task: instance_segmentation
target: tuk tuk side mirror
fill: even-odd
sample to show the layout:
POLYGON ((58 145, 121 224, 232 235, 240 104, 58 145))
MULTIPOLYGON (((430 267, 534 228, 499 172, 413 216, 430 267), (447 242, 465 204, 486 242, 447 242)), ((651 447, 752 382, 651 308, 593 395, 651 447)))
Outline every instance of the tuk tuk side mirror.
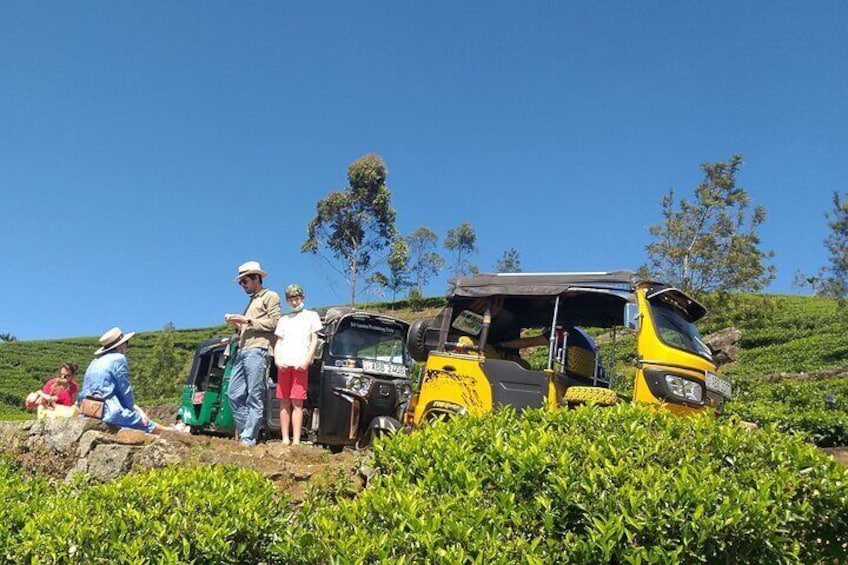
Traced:
POLYGON ((640 316, 639 311, 638 305, 633 303, 626 303, 624 311, 624 326, 629 329, 638 329, 638 325, 640 316))

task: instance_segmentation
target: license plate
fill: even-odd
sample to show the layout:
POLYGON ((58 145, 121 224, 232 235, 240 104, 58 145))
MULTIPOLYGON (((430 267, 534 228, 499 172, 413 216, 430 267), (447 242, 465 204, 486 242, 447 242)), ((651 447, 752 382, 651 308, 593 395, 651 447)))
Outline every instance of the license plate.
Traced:
POLYGON ((728 399, 732 398, 732 385, 727 381, 710 372, 706 372, 706 386, 708 390, 718 393, 728 399))
POLYGON ((200 392, 195 392, 193 396, 193 404, 202 404, 204 398, 205 392, 203 391, 198 391, 200 392))
POLYGON ((362 362, 362 367, 364 371, 381 374, 402 377, 406 377, 407 373, 407 369, 405 366, 388 363, 380 361, 364 360, 362 362))

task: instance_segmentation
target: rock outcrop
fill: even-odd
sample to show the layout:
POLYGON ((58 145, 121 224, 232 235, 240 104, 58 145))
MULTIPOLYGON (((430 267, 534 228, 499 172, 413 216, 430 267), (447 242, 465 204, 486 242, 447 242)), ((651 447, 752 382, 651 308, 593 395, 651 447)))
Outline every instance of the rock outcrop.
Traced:
POLYGON ((734 327, 729 327, 703 337, 703 341, 707 344, 711 351, 715 362, 719 366, 734 362, 738 360, 740 349, 738 343, 741 337, 741 331, 734 327))
POLYGON ((67 419, 50 419, 19 422, 0 422, 0 454, 17 460, 26 470, 66 480, 110 481, 132 471, 162 467, 166 465, 216 463, 253 468, 277 484, 295 498, 303 493, 311 480, 320 478, 336 480, 340 472, 350 478, 355 489, 363 484, 356 472, 363 455, 354 451, 334 455, 322 448, 307 445, 292 447, 273 441, 248 448, 231 439, 194 435, 168 430, 159 435, 146 434, 140 431, 118 428, 93 419, 80 417, 67 419))

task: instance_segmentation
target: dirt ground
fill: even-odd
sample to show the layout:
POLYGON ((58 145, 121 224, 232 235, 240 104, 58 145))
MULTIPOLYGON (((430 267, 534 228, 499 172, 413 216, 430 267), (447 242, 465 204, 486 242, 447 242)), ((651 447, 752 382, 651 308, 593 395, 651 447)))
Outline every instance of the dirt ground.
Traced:
MULTIPOLYGON (((200 463, 232 464, 257 470, 275 483, 294 500, 300 499, 310 485, 332 484, 356 491, 364 486, 365 479, 361 472, 363 465, 367 465, 369 452, 350 449, 334 454, 324 447, 308 444, 297 446, 284 446, 280 440, 273 438, 251 447, 241 445, 232 438, 182 433, 167 433, 167 437, 187 447, 190 454, 187 459, 200 463)), ((147 414, 156 421, 168 426, 176 424, 177 404, 166 404, 145 408, 147 414)))
POLYGON ((821 450, 829 455, 838 463, 845 466, 848 466, 848 447, 839 447, 835 448, 824 448, 821 450))

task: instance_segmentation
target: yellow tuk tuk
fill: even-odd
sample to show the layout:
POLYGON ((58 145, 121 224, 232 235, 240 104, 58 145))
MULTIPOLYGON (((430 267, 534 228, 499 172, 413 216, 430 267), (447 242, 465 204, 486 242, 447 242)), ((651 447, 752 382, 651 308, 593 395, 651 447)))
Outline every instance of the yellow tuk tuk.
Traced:
POLYGON ((407 343, 412 357, 424 365, 418 394, 412 398, 408 421, 415 427, 432 418, 468 413, 480 416, 498 406, 553 408, 590 401, 605 405, 618 401, 596 343, 580 327, 609 329, 614 343, 617 330, 626 327, 636 331, 637 355, 633 401, 660 404, 679 415, 711 410, 719 414, 732 392, 729 383, 715 374, 716 367, 709 348, 702 340, 694 324, 707 313, 703 306, 678 289, 658 282, 639 280, 632 271, 581 273, 528 273, 486 274, 456 279, 442 311, 434 318, 416 320, 411 326, 407 343), (532 370, 519 353, 522 346, 547 344, 547 361, 543 370, 532 370))

